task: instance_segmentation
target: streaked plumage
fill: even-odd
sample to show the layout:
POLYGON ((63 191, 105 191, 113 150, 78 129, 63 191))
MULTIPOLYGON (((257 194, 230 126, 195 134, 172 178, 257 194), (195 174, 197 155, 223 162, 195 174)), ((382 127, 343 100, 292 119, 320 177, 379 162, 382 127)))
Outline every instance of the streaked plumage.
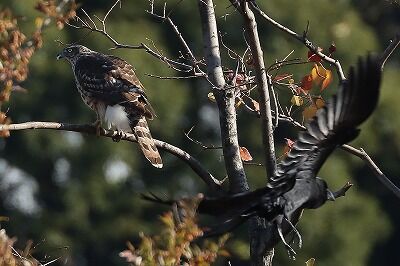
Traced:
POLYGON ((144 155, 155 167, 160 168, 163 166, 162 161, 147 124, 147 119, 153 119, 155 115, 154 111, 149 102, 145 93, 144 88, 136 76, 132 66, 124 60, 114 56, 101 54, 81 45, 71 45, 63 49, 63 50, 56 58, 65 58, 70 62, 73 70, 77 87, 80 94, 83 100, 90 108, 96 112, 99 122, 103 122, 110 129, 112 128, 120 131, 131 132, 137 137, 139 145, 144 155))

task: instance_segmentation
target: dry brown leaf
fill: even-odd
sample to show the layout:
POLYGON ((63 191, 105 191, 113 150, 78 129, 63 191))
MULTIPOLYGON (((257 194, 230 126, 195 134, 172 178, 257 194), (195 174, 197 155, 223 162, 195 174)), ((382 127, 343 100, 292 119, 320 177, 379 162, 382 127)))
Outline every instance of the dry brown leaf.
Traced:
POLYGON ((248 161, 252 161, 253 159, 251 155, 246 147, 240 147, 240 154, 242 161, 246 162, 248 161))

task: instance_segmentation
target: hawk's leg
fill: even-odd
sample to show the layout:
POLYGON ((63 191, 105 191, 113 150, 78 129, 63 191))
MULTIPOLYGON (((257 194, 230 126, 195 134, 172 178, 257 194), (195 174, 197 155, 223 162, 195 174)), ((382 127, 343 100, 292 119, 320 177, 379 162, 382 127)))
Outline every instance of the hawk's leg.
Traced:
POLYGON ((116 134, 112 136, 112 140, 115 142, 119 142, 122 138, 124 133, 123 131, 117 130, 117 133, 116 134))

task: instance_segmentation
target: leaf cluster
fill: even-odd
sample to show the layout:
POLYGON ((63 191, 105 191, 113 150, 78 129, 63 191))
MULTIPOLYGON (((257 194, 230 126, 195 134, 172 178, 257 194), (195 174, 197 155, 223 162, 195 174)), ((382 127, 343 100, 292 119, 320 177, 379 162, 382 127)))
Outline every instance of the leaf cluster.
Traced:
MULTIPOLYGON (((8 237, 4 229, 0 229, 0 266, 38 266, 41 264, 37 260, 32 257, 30 253, 31 249, 31 245, 29 242, 23 252, 19 252, 13 247, 17 239, 8 237)), ((2 217, 0 217, 1 222, 2 217)))
MULTIPOLYGON (((43 43, 43 29, 51 23, 53 18, 59 30, 63 28, 64 24, 74 17, 77 6, 74 1, 68 1, 66 6, 60 4, 66 1, 56 1, 54 0, 48 1, 40 0, 36 6, 37 10, 44 14, 42 17, 36 17, 32 34, 28 37, 21 29, 18 23, 22 18, 15 16, 10 9, 0 10, 0 101, 0 108, 4 103, 9 101, 11 93, 17 91, 26 91, 19 84, 27 79, 29 71, 29 63, 36 51, 42 47, 43 43)), ((4 112, 0 112, 0 124, 9 124, 11 121, 4 112)), ((9 131, 0 131, 0 137, 7 137, 10 135, 9 131)))
POLYGON ((161 233, 152 237, 140 233, 140 242, 136 247, 129 242, 128 249, 121 252, 119 255, 132 265, 136 266, 143 265, 209 265, 215 261, 219 255, 224 256, 229 256, 229 254, 223 247, 228 238, 228 234, 221 237, 215 242, 210 240, 205 240, 201 246, 193 242, 203 235, 203 230, 197 224, 195 211, 201 196, 193 199, 187 199, 179 202, 179 215, 171 211, 166 213, 159 218, 162 224, 161 233))

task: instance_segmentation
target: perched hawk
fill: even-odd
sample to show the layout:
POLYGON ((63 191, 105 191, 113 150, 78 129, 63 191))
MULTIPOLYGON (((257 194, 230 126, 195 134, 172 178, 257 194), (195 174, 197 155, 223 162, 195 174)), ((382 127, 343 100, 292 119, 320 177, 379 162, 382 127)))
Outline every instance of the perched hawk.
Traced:
POLYGON ((65 58, 72 66, 78 90, 83 100, 97 115, 96 125, 99 129, 103 121, 109 129, 113 128, 119 131, 131 132, 136 136, 139 145, 145 157, 150 161, 152 165, 158 168, 162 168, 163 163, 150 132, 146 119, 153 119, 155 114, 145 94, 143 86, 136 76, 132 66, 124 60, 114 56, 101 54, 81 45, 71 45, 63 49, 56 59, 65 58))

